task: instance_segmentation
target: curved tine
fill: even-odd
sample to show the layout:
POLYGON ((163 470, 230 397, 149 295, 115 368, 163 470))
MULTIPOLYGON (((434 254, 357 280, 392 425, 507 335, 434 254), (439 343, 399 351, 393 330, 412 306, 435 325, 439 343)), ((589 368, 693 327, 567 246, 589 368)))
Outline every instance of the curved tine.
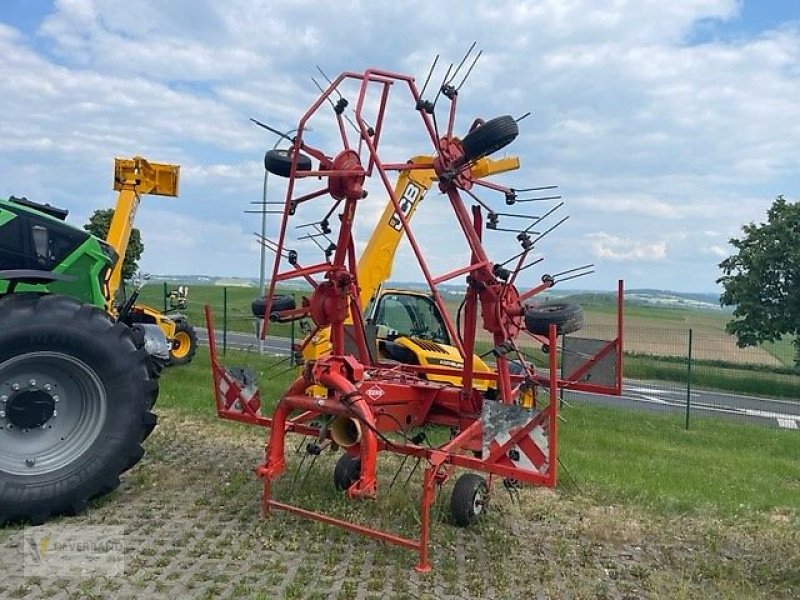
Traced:
POLYGON ((420 99, 422 99, 433 73, 440 56, 438 53, 435 57, 433 62, 430 68, 424 84, 421 91, 419 95, 420 99))
POLYGON ((533 243, 535 244, 539 242, 545 236, 550 233, 565 222, 565 221, 569 219, 569 214, 560 220, 552 226, 540 234, 534 239, 533 243))
POLYGON ((582 265, 581 266, 566 270, 558 273, 552 274, 552 277, 557 278, 563 275, 565 275, 579 271, 587 269, 592 269, 595 265, 591 263, 590 264, 582 265))
POLYGON ((557 189, 559 185, 548 185, 544 186, 525 188, 511 188, 511 191, 516 192, 522 192, 541 191, 553 189, 557 189))
MULTIPOLYGON (((321 68, 319 65, 315 65, 316 68, 322 76, 328 83, 328 84, 332 86, 333 84, 332 80, 331 80, 321 68)), ((343 97, 336 87, 333 88, 333 89, 341 100, 343 97)))
POLYGON ((286 133, 280 131, 253 118, 248 119, 255 124, 279 136, 280 137, 285 139, 291 143, 293 143, 294 139, 289 137, 286 133))
POLYGON ((560 283, 581 277, 587 275, 594 273, 596 271, 593 269, 590 270, 582 273, 580 273, 559 279, 553 283, 560 283))
POLYGON ((564 205, 564 202, 560 202, 560 203, 553 207, 548 211, 534 221, 529 227, 524 230, 524 233, 528 233, 532 228, 552 214, 564 205))
POLYGON ((444 82, 444 85, 448 85, 452 83, 459 71, 463 66, 471 53, 475 47, 478 41, 473 41, 472 45, 471 45, 459 64, 451 75, 450 79, 444 82))
MULTIPOLYGON (((460 84, 456 87, 456 91, 459 91, 464 84, 474 68, 478 60, 482 55, 482 50, 478 52, 478 53, 473 62, 467 71, 465 75, 460 84)), ((519 119, 516 120, 519 121, 519 119)))
MULTIPOLYGON (((443 79, 442 83, 439 87, 433 101, 432 105, 434 110, 439 97, 442 93, 442 89, 447 83, 447 79, 453 67, 452 62, 448 67, 448 68, 443 79)), ((438 133, 437 136, 438 138, 438 133)))
POLYGON ((494 213, 491 208, 474 193, 470 190, 462 189, 468 195, 480 205, 489 213, 494 213))

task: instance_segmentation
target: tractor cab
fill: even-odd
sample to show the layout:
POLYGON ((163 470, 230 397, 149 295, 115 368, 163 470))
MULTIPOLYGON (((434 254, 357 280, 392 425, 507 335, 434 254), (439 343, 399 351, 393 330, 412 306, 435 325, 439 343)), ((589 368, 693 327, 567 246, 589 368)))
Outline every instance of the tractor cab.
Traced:
POLYGON ((406 290, 386 290, 378 297, 375 305, 368 310, 368 320, 373 322, 376 328, 378 339, 393 340, 400 336, 411 337, 449 345, 450 340, 445 323, 435 304, 430 297, 424 294, 406 290))
MULTIPOLYGON (((368 308, 366 324, 369 329, 374 328, 379 358, 409 364, 442 368, 463 369, 463 360, 457 348, 453 346, 443 317, 431 297, 425 293, 407 290, 380 289, 373 302, 368 308)), ((459 375, 428 374, 427 379, 461 385, 461 380, 459 375)), ((475 373, 489 372, 489 367, 478 357, 473 357, 475 373)), ((484 391, 490 386, 488 381, 476 379, 476 388, 484 391)))
MULTIPOLYGON (((118 255, 107 243, 92 236, 87 232, 70 226, 64 222, 68 211, 22 198, 12 197, 6 200, 0 199, 0 271, 36 271, 43 275, 54 274, 67 276, 49 283, 49 291, 74 297, 84 302, 102 306, 107 296, 107 281, 111 270, 118 260, 118 255)), ((17 291, 43 291, 42 285, 22 282, 17 291)), ((0 293, 6 290, 8 284, 0 281, 0 293)))

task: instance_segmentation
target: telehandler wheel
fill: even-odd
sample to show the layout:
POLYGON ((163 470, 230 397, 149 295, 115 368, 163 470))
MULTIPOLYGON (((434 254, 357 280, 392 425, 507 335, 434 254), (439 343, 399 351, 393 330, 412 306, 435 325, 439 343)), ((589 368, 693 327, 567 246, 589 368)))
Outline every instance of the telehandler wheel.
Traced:
POLYGON ((484 512, 485 507, 488 503, 489 495, 489 489, 485 479, 481 476, 474 473, 465 473, 459 477, 452 491, 450 509, 453 521, 457 526, 466 527, 476 522, 484 512))
MULTIPOLYGON (((271 149, 265 155, 264 162, 265 168, 268 172, 281 177, 290 177, 293 160, 289 150, 271 149)), ((310 171, 312 167, 311 159, 307 156, 302 154, 298 154, 297 159, 297 171, 310 171)))
POLYGON ((335 489, 342 491, 346 491, 359 479, 361 471, 361 463, 360 458, 344 453, 338 460, 335 467, 333 477, 335 489))
POLYGON ((494 118, 476 127, 465 136, 462 141, 462 146, 465 158, 469 161, 477 160, 494 153, 511 143, 519 134, 518 124, 513 117, 506 115, 494 118))
POLYGON ((525 313, 525 327, 531 334, 548 336, 550 324, 555 324, 557 335, 565 335, 580 330, 584 324, 584 314, 580 305, 567 303, 547 303, 528 308, 525 313))
POLYGON ((112 321, 106 312, 70 297, 21 293, 0 297, 0 524, 23 519, 38 525, 56 514, 76 514, 84 509, 91 498, 115 489, 120 484, 119 475, 137 462, 143 455, 142 440, 155 423, 155 416, 149 411, 159 387, 148 375, 146 351, 136 348, 128 326, 112 321))
POLYGON ((170 350, 170 359, 168 364, 171 366, 178 366, 187 364, 191 362, 195 355, 197 350, 197 337, 193 326, 184 319, 180 319, 176 321, 176 328, 175 333, 170 350))

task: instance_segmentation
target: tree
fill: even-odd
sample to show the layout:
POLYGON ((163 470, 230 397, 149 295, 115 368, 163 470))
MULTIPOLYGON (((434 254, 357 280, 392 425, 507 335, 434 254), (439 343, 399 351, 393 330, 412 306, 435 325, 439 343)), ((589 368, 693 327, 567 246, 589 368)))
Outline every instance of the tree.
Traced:
MULTIPOLYGON (((144 246, 142 242, 140 233, 137 228, 133 228, 131 232, 130 238, 126 254, 123 261, 122 274, 122 279, 129 279, 135 274, 138 269, 138 261, 144 250, 144 246)), ((84 229, 93 235, 102 239, 106 239, 112 218, 114 214, 114 209, 98 209, 92 215, 88 223, 84 225, 84 229)))
POLYGON ((726 326, 726 331, 737 336, 737 344, 741 347, 754 345, 763 342, 780 340, 784 334, 794 334, 795 366, 800 368, 800 202, 790 203, 779 195, 767 212, 768 221, 757 225, 753 223, 743 226, 744 236, 740 239, 731 239, 730 243, 738 252, 719 263, 724 275, 716 281, 725 288, 720 300, 723 306, 735 306, 732 319, 726 326))

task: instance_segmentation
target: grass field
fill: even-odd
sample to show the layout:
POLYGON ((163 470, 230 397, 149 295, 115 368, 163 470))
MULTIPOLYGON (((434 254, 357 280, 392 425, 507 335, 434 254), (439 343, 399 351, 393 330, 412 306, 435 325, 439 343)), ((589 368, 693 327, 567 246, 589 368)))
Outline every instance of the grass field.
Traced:
MULTIPOLYGON (((226 325, 228 330, 256 334, 256 319, 252 316, 251 303, 258 295, 256 287, 226 287, 211 285, 190 285, 188 308, 183 312, 195 326, 205 327, 204 306, 208 303, 212 308, 216 328, 221 329, 226 325)), ((139 301, 160 310, 164 310, 164 287, 162 282, 152 282, 143 288, 139 301)), ((291 325, 272 323, 270 327, 270 335, 288 337, 291 325)), ((293 293, 298 299, 302 294, 279 289, 277 293, 293 293)), ((179 283, 169 283, 166 290, 175 288, 179 283)))
MULTIPOLYGON (((23 568, 23 530, 18 526, 0 528, 0 598, 226 599, 397 600, 575 598, 597 599, 796 598, 800 583, 800 457, 796 431, 759 430, 756 444, 752 429, 707 419, 690 433, 666 419, 640 413, 582 407, 567 408, 562 425, 560 483, 556 491, 523 487, 516 503, 498 485, 482 521, 469 529, 454 527, 447 516, 451 481, 442 488, 432 509, 431 574, 414 573, 414 553, 335 528, 273 511, 266 519, 258 514, 261 484, 252 470, 263 458, 265 430, 218 420, 214 414, 207 352, 201 350, 191 365, 164 371, 158 403, 159 424, 145 444, 147 452, 141 463, 123 476, 120 489, 96 501, 84 515, 56 520, 55 525, 120 526, 124 531, 125 571, 114 576, 26 577, 23 568)), ((379 499, 354 503, 332 489, 331 472, 338 453, 323 452, 318 461, 304 460, 294 436, 287 441, 287 472, 274 483, 275 498, 342 518, 412 536, 418 528, 419 472, 405 466, 411 482, 391 488, 388 484, 400 462, 384 452, 379 459, 379 499)), ((273 401, 291 375, 278 375, 261 356, 229 351, 226 364, 248 366, 259 376, 265 400, 273 401)))
MULTIPOLYGON (((560 432, 560 482, 557 494, 525 489, 518 510, 502 501, 478 532, 491 556, 498 557, 511 547, 522 553, 533 551, 525 541, 515 541, 532 524, 546 526, 535 536, 538 547, 549 547, 550 536, 579 524, 579 534, 556 541, 546 556, 556 565, 567 559, 577 569, 569 586, 583 586, 583 577, 592 570, 594 548, 624 544, 641 548, 664 543, 673 548, 658 559, 681 565, 676 571, 653 566, 634 550, 628 566, 638 573, 644 587, 630 597, 692 598, 713 593, 726 597, 791 596, 800 584, 800 466, 800 447, 796 432, 774 429, 759 429, 754 443, 754 428, 711 418, 697 420, 692 431, 686 431, 673 419, 657 415, 584 405, 564 408, 560 432), (692 548, 685 563, 680 548, 692 548)), ((287 500, 371 525, 391 526, 401 533, 413 534, 417 504, 404 493, 390 492, 377 504, 365 506, 349 503, 332 493, 329 481, 334 457, 326 457, 305 475, 292 471, 275 490, 287 500)), ((160 404, 194 419, 214 421, 207 356, 203 353, 189 368, 169 370, 163 382, 160 404)), ((230 352, 226 360, 229 365, 248 366, 260 379, 267 412, 292 375, 272 378, 269 363, 254 354, 230 352)), ((439 572, 455 586, 464 573, 449 554, 460 542, 450 541, 453 529, 445 525, 443 542, 438 542, 439 572)), ((342 543, 347 537, 312 524, 294 521, 293 527, 310 528, 342 543)), ((501 579, 513 581, 514 566, 498 561, 492 568, 501 579)), ((472 597, 496 597, 474 580, 475 589, 466 593, 472 597)), ((593 589, 577 596, 602 597, 604 592, 593 589)), ((517 597, 513 587, 500 594, 504 597, 517 597)), ((614 560, 603 563, 613 571, 620 567, 614 560)), ((564 590, 546 593, 546 597, 562 597, 564 590)), ((382 457, 382 464, 395 464, 390 456, 382 457)), ((437 503, 438 515, 448 511, 437 503)), ((388 555, 403 560, 393 549, 388 555)), ((253 465, 241 465, 248 474, 253 465)))
MULTIPOLYGON (((758 347, 738 348, 733 337, 725 333, 725 325, 729 316, 718 311, 652 307, 639 304, 629 304, 625 310, 625 377, 653 379, 685 383, 689 328, 692 328, 693 386, 752 394, 772 395, 800 400, 800 379, 793 367, 793 348, 790 338, 758 347)), ((255 333, 255 323, 250 310, 250 303, 257 293, 255 288, 229 287, 226 292, 221 286, 191 286, 188 314, 193 323, 203 326, 202 306, 207 303, 213 307, 216 327, 220 330, 225 325, 232 331, 255 333), (227 320, 223 310, 227 293, 227 320)), ((616 336, 616 306, 609 298, 584 295, 575 299, 584 307, 586 325, 576 336, 610 340, 616 336)), ((163 285, 154 282, 143 290, 142 301, 163 308, 163 285)), ((286 337, 290 336, 290 324, 271 324, 270 335, 286 337)), ((535 356, 542 358, 534 341, 523 335, 519 341, 535 356)), ((482 329, 478 339, 479 352, 485 352, 490 346, 482 329)), ((450 308, 453 313, 457 307, 454 303, 450 308)), ((302 336, 297 326, 295 335, 302 336)), ((294 291, 296 298, 303 293, 294 291)))
MULTIPOLYGON (((642 412, 580 405, 564 408, 563 413, 561 457, 568 470, 564 475, 568 484, 570 473, 583 491, 608 503, 631 503, 662 512, 707 512, 730 516, 753 509, 764 511, 785 508, 800 509, 800 445, 796 431, 757 428, 758 444, 753 444, 754 427, 711 418, 696 419, 688 432, 673 418, 642 412)), ((216 418, 213 409, 211 378, 207 352, 201 352, 188 367, 169 369, 163 381, 159 404, 166 407, 190 412, 197 417, 216 418)), ((247 366, 256 376, 260 384, 265 412, 271 410, 277 397, 287 386, 293 375, 285 371, 285 363, 275 367, 270 366, 272 360, 255 354, 230 351, 224 361, 229 366, 247 366)))

